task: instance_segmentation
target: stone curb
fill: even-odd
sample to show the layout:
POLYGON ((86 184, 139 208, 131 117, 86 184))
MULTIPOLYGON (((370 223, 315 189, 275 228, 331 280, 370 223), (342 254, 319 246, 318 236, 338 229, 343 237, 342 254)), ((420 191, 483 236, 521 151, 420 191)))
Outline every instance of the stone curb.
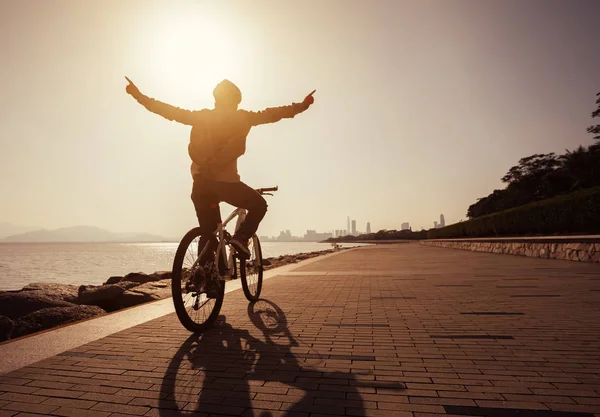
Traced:
POLYGON ((582 262, 600 262, 600 239, 590 239, 587 242, 579 239, 575 242, 562 238, 553 239, 551 236, 547 238, 536 238, 532 239, 520 238, 499 240, 492 238, 488 240, 478 239, 469 240, 465 239, 456 240, 448 239, 437 239, 425 240, 419 241, 421 245, 481 252, 533 257, 548 259, 566 260, 582 262))

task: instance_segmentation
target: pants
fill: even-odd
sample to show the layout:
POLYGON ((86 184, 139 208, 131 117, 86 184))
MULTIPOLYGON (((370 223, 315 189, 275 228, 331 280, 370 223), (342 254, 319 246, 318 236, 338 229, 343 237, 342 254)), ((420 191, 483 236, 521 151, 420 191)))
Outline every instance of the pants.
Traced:
POLYGON ((267 209, 267 204, 264 198, 252 188, 242 182, 218 182, 195 176, 191 196, 195 208, 202 235, 200 245, 201 249, 209 239, 215 241, 212 235, 221 219, 219 203, 225 202, 233 206, 247 210, 247 215, 234 237, 242 241, 250 239, 256 232, 260 222, 265 216, 267 209))

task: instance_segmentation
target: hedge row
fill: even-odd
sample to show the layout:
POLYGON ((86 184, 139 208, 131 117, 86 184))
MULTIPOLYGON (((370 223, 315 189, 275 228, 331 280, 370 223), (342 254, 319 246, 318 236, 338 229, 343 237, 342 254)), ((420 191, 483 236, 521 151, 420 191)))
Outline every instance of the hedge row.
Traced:
POLYGON ((450 225, 443 228, 430 230, 426 236, 430 239, 440 238, 520 236, 570 234, 579 233, 583 234, 600 233, 600 187, 594 187, 536 202, 462 222, 450 225))

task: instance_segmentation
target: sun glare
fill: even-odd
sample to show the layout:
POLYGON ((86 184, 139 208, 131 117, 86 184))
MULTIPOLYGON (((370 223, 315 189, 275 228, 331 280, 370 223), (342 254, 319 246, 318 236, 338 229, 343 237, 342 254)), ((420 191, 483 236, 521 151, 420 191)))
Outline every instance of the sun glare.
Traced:
POLYGON ((172 13, 156 18, 145 27, 144 52, 140 57, 143 61, 143 67, 149 68, 157 88, 180 92, 175 99, 180 99, 184 102, 198 98, 198 94, 205 95, 210 93, 216 84, 224 78, 235 76, 234 70, 240 67, 246 49, 240 43, 240 37, 231 21, 222 22, 213 16, 209 17, 196 11, 186 10, 178 10, 176 14, 172 13))

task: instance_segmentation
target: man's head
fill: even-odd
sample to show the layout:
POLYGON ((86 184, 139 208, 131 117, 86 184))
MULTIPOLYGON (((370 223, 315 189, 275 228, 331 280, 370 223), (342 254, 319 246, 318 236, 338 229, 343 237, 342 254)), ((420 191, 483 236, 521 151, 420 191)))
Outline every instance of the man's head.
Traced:
POLYGON ((240 90, 235 84, 230 81, 225 79, 218 84, 213 91, 213 95, 215 99, 215 107, 228 108, 233 108, 237 109, 237 107, 240 103, 242 99, 242 95, 240 90))

